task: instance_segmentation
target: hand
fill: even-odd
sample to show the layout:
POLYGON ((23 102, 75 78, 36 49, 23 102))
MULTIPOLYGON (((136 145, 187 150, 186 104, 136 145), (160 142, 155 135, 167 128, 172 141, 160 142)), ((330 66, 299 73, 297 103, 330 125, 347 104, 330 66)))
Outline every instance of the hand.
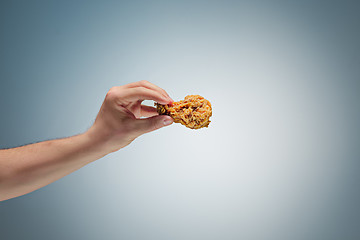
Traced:
POLYGON ((169 104, 173 101, 165 91, 159 87, 147 81, 143 80, 138 82, 132 83, 122 86, 111 88, 107 94, 99 112, 93 125, 86 133, 91 138, 99 143, 108 153, 116 151, 128 145, 137 137, 143 134, 169 125, 173 123, 173 119, 171 117, 163 115, 159 116, 155 108, 141 104, 143 100, 153 100, 161 104, 169 104), (148 117, 146 118, 139 118, 141 117, 148 117))

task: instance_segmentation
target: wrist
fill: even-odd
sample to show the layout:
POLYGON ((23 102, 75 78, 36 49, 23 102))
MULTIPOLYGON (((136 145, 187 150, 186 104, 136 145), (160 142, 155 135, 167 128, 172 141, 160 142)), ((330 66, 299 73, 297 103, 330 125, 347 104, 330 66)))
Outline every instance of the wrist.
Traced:
POLYGON ((97 157, 97 159, 102 157, 112 152, 107 148, 107 146, 105 138, 100 137, 95 134, 90 129, 88 130, 82 134, 81 133, 81 138, 82 138, 85 145, 89 152, 97 157))
POLYGON ((112 152, 114 152, 111 147, 111 136, 104 133, 104 131, 100 132, 101 134, 92 126, 92 127, 82 134, 85 140, 94 153, 99 154, 104 156, 112 152))

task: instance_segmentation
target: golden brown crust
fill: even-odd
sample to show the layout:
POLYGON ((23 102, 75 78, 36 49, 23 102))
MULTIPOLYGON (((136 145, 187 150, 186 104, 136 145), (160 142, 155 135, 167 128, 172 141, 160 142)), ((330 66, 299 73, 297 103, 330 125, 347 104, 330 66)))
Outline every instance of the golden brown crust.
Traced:
POLYGON ((212 108, 210 102, 204 98, 198 95, 187 95, 185 99, 178 102, 174 102, 168 105, 164 105, 157 103, 155 103, 157 110, 160 115, 168 115, 172 117, 176 123, 180 123, 191 129, 197 129, 205 127, 209 127, 208 126, 210 122, 209 118, 212 116, 212 108))

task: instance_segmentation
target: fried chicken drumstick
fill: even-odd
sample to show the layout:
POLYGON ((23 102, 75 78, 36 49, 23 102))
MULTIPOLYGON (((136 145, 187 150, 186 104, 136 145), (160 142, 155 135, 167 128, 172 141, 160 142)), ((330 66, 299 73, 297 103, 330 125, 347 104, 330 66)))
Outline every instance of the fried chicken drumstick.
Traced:
POLYGON ((178 102, 173 102, 172 104, 164 105, 157 103, 155 103, 159 115, 168 115, 173 118, 175 123, 180 123, 185 126, 192 129, 199 129, 204 127, 208 127, 210 121, 209 119, 212 115, 212 110, 211 103, 207 100, 201 96, 197 95, 187 95, 185 99, 178 102))

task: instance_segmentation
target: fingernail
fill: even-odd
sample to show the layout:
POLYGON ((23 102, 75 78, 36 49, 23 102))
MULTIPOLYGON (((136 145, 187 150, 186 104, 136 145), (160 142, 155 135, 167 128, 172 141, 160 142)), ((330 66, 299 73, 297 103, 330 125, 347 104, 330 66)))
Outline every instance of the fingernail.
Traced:
POLYGON ((174 121, 170 118, 168 118, 163 121, 164 126, 167 126, 172 124, 173 122, 174 121))
POLYGON ((166 99, 170 100, 170 104, 171 103, 175 101, 171 98, 169 97, 166 99))
POLYGON ((171 101, 172 103, 174 101, 169 95, 165 95, 166 99, 171 101))

